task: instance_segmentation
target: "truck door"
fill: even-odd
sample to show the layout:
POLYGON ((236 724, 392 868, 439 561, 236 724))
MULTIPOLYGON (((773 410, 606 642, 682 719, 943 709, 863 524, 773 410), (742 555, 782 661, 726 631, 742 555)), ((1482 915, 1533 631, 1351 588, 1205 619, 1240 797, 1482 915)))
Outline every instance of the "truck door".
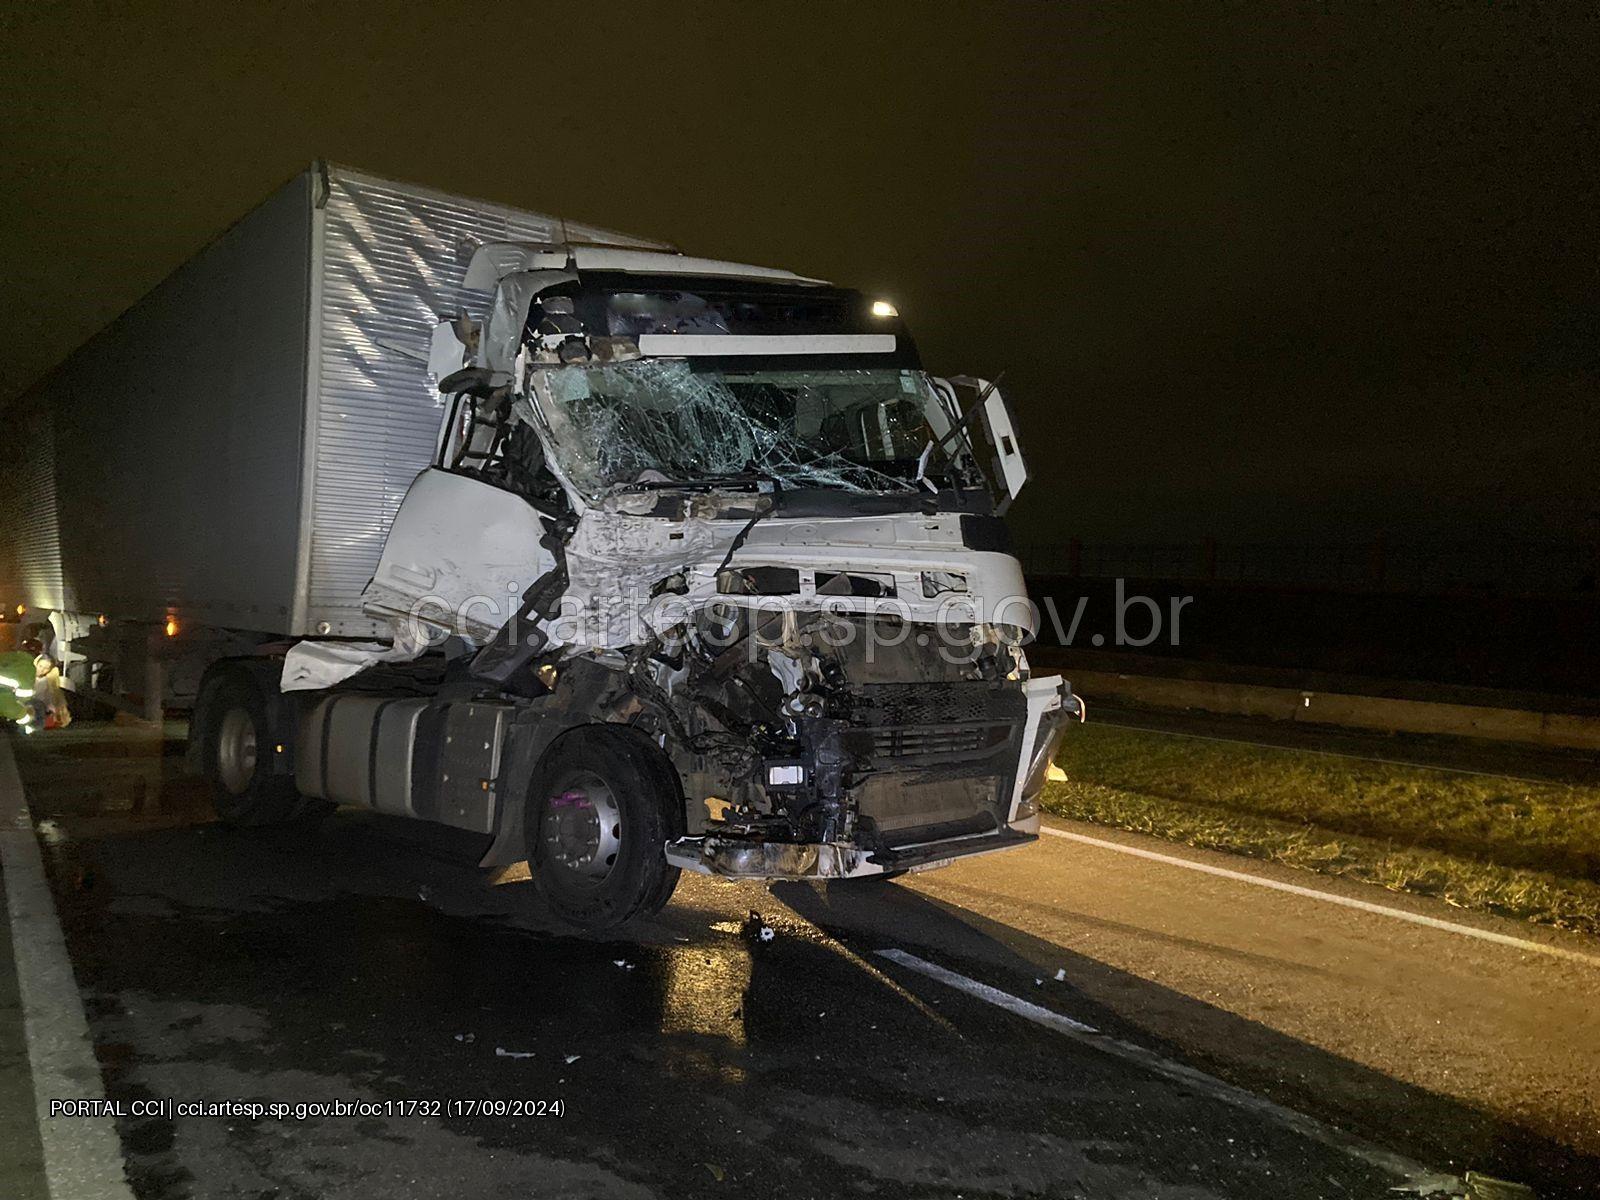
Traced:
POLYGON ((555 564, 552 555, 539 544, 546 531, 538 511, 523 497, 478 477, 432 466, 415 478, 393 521, 378 567, 362 598, 364 610, 373 615, 394 618, 412 617, 428 626, 483 642, 491 638, 519 606, 524 591, 555 564))
POLYGON ((1017 496, 1029 476, 1008 402, 995 384, 985 380, 961 376, 947 379, 937 378, 931 381, 952 412, 973 436, 974 447, 981 455, 986 448, 991 459, 990 473, 1000 494, 996 496, 997 508, 1002 513, 1017 496))

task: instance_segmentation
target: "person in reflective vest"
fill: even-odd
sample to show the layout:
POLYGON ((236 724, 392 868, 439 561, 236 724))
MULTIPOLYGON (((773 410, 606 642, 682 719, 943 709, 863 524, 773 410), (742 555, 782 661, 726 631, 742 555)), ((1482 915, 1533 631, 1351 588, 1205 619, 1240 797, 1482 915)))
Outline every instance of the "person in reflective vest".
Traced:
POLYGON ((0 653, 0 719, 25 727, 31 726, 34 720, 33 702, 36 674, 35 656, 25 651, 0 653))

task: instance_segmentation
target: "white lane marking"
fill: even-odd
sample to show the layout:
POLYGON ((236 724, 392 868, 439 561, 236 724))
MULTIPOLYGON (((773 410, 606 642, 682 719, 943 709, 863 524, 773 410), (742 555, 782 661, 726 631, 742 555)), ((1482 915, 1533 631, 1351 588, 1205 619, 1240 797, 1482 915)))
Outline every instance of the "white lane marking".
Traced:
POLYGON ((103 1079, 93 1050, 83 1009, 8 737, 0 732, 0 865, 3 869, 26 1040, 48 1188, 54 1200, 133 1200, 125 1175, 121 1143, 111 1117, 49 1118, 50 1099, 105 1100, 103 1079))
POLYGON ((1404 921, 1440 930, 1580 963, 1592 967, 1600 967, 1600 957, 1567 948, 1444 920, 1396 908, 1208 864, 1127 845, 1122 843, 1041 825, 1041 833, 1145 859, 1404 921))
POLYGON ((1563 780, 1522 776, 1500 772, 1457 767, 1411 760, 1320 749, 1240 738, 1235 738, 1164 729, 1097 716, 1094 723, 1113 727, 1165 736, 1328 757, 1476 777, 1496 779, 1546 787, 1574 789, 1582 785, 1563 780))
POLYGON ((1419 1194, 1459 1194, 1461 1180, 1438 1173, 1407 1157, 1385 1149, 1184 1064, 1163 1057, 1140 1046, 1105 1035, 1087 1025, 894 947, 875 951, 881 957, 1052 1030, 1086 1046, 1137 1065, 1233 1107, 1270 1120, 1302 1136, 1331 1147, 1385 1171, 1401 1176, 1406 1184, 1390 1190, 1419 1194))

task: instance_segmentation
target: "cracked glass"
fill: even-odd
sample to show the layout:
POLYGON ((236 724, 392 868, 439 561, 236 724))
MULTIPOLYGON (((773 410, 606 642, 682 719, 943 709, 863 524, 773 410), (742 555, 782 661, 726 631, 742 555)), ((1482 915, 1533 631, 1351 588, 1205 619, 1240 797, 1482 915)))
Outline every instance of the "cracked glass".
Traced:
POLYGON ((536 371, 543 409, 559 463, 575 487, 592 496, 638 484, 693 483, 733 476, 773 476, 785 487, 831 488, 855 492, 892 492, 916 488, 919 461, 930 442, 951 424, 924 373, 894 368, 777 370, 695 369, 682 360, 647 359, 617 364, 550 368, 536 371))

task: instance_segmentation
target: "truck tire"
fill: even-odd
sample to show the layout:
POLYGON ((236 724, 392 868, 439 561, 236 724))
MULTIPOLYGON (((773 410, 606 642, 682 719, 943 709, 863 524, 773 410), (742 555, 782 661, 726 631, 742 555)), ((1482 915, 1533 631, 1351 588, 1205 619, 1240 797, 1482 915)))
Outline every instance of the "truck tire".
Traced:
POLYGON ((214 807, 223 824, 236 827, 257 827, 285 822, 307 814, 307 807, 296 792, 293 776, 272 774, 267 749, 271 745, 266 698, 252 680, 240 674, 228 674, 206 690, 204 711, 195 713, 203 731, 202 768, 212 785, 214 807))
POLYGON ((664 858, 664 843, 683 834, 683 803, 675 772, 659 751, 634 733, 603 726, 587 726, 566 734, 547 751, 531 782, 525 817, 525 836, 532 881, 550 914, 562 923, 588 933, 607 930, 663 908, 676 886, 681 872, 664 858))

